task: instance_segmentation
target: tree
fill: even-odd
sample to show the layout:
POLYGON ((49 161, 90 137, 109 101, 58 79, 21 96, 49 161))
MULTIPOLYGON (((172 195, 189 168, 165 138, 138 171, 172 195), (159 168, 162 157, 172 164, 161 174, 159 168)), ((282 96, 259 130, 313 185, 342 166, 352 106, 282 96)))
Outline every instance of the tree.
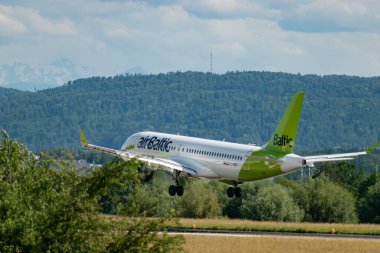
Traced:
POLYGON ((380 181, 378 181, 378 182, 368 188, 368 190, 362 199, 360 200, 359 209, 360 220, 364 222, 375 223, 380 223, 380 181))
POLYGON ((214 191, 208 184, 207 180, 193 180, 188 184, 185 192, 181 199, 182 209, 181 217, 200 218, 207 218, 220 216, 222 211, 221 206, 218 201, 217 195, 214 191))
POLYGON ((108 226, 99 215, 99 198, 112 186, 119 183, 119 179, 131 176, 127 172, 122 173, 128 165, 133 167, 133 161, 128 163, 118 161, 105 167, 105 170, 96 170, 88 175, 83 175, 76 171, 72 162, 52 160, 47 158, 42 155, 38 158, 29 152, 24 146, 9 138, 10 137, 3 131, 0 141, 0 252, 102 252, 106 251, 131 252, 143 252, 149 250, 160 252, 173 252, 182 248, 183 238, 170 236, 165 233, 159 235, 158 230, 164 229, 166 219, 158 220, 147 220, 143 218, 124 224, 124 229, 108 226), (149 242, 144 239, 149 237, 149 242))
POLYGON ((305 215, 306 221, 317 222, 327 222, 331 223, 335 222, 340 223, 356 223, 358 220, 356 212, 355 201, 354 195, 344 188, 332 182, 326 176, 321 176, 314 180, 308 179, 304 184, 305 188, 300 195, 307 193, 307 201, 304 201, 304 206, 300 206, 305 210, 306 216, 305 215))
POLYGON ((164 253, 169 252, 178 252, 182 251, 182 246, 184 242, 184 238, 181 236, 173 236, 164 231, 167 221, 166 218, 153 219, 149 220, 145 218, 134 218, 129 221, 118 224, 117 223, 115 231, 112 235, 114 239, 106 246, 106 251, 112 253, 126 252, 130 253, 139 252, 160 252, 164 253), (163 231, 162 235, 159 231, 163 231))
POLYGON ((358 189, 365 177, 364 171, 362 170, 357 171, 356 166, 352 163, 341 161, 343 162, 324 163, 320 165, 319 169, 321 174, 325 176, 335 183, 344 187, 351 192, 356 196, 358 196, 358 189))
POLYGON ((363 180, 359 186, 358 190, 359 196, 361 199, 367 192, 369 187, 370 187, 380 182, 380 173, 374 172, 368 176, 365 180, 363 180))
POLYGON ((96 206, 96 199, 89 198, 83 182, 83 177, 70 167, 62 168, 58 163, 39 160, 20 144, 11 140, 4 131, 1 136, 0 155, 0 173, 2 177, 0 184, 0 193, 1 197, 0 206, 0 228, 0 246, 3 251, 31 251, 35 252, 58 251, 91 251, 96 249, 96 245, 88 242, 89 238, 97 238, 98 228, 96 206))
POLYGON ((164 217, 170 213, 172 215, 176 217, 180 215, 182 209, 181 202, 181 198, 177 197, 170 196, 168 193, 168 188, 172 181, 164 178, 167 174, 157 171, 151 181, 147 183, 139 184, 133 192, 129 199, 125 204, 125 208, 121 209, 121 213, 123 213, 142 216, 143 215, 153 217, 164 217))
POLYGON ((257 194, 247 194, 246 198, 242 200, 241 213, 242 217, 245 218, 264 221, 301 221, 303 218, 303 212, 295 203, 289 194, 286 188, 278 184, 273 185, 259 188, 257 194))

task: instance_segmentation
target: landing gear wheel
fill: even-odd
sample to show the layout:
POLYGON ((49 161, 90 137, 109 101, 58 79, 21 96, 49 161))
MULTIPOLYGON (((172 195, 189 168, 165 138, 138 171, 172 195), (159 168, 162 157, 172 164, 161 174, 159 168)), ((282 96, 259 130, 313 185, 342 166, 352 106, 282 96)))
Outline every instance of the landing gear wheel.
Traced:
POLYGON ((231 197, 236 196, 238 198, 242 197, 241 196, 241 188, 239 187, 228 187, 227 191, 227 195, 229 198, 233 198, 231 197))
POLYGON ((170 196, 174 196, 176 193, 178 196, 182 196, 184 192, 184 190, 183 186, 177 185, 171 185, 169 188, 168 193, 169 191, 170 196))
POLYGON ((184 192, 184 190, 183 186, 178 185, 177 187, 176 185, 176 191, 178 196, 182 196, 184 192))
POLYGON ((172 185, 170 186, 168 191, 169 191, 170 196, 174 196, 175 195, 177 191, 176 186, 172 185))
POLYGON ((227 195, 230 199, 231 198, 235 195, 235 189, 232 187, 228 187, 227 191, 227 195))

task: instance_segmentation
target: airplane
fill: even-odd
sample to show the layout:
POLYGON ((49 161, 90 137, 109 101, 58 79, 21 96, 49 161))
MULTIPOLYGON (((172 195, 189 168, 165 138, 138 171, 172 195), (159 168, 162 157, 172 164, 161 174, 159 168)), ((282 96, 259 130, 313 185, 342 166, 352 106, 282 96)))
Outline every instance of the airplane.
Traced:
POLYGON ((184 194, 184 188, 179 183, 178 176, 218 180, 230 185, 227 190, 228 197, 241 197, 241 189, 239 185, 245 182, 254 181, 286 174, 305 167, 314 167, 314 163, 333 161, 351 160, 358 156, 369 154, 380 144, 380 140, 365 151, 349 153, 306 156, 301 156, 293 153, 300 116, 304 97, 304 93, 300 92, 294 95, 271 138, 264 146, 249 145, 177 135, 146 131, 136 133, 127 138, 120 150, 112 149, 91 144, 87 142, 84 132, 80 130, 81 146, 87 148, 117 156, 127 161, 135 158, 143 164, 138 170, 147 180, 151 179, 153 172, 160 169, 167 171, 172 175, 175 184, 170 186, 168 191, 171 196, 184 194))

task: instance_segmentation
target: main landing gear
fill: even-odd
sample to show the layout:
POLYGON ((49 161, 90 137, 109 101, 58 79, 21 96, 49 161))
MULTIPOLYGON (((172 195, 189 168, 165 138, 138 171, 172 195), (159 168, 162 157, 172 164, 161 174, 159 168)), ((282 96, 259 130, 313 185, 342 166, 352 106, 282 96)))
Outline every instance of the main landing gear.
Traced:
POLYGON ((184 192, 184 190, 183 186, 177 185, 172 185, 170 186, 168 191, 169 191, 170 196, 174 196, 176 193, 178 196, 182 196, 184 192))
POLYGON ((179 171, 174 171, 173 176, 173 177, 175 181, 176 185, 171 185, 168 190, 170 196, 174 196, 176 193, 178 196, 182 196, 184 192, 184 190, 183 186, 179 185, 178 178, 178 177, 180 173, 179 171))
POLYGON ((241 196, 241 188, 237 186, 237 182, 234 187, 228 187, 227 191, 227 195, 230 199, 231 198, 234 196, 237 196, 235 197, 240 198, 241 196))

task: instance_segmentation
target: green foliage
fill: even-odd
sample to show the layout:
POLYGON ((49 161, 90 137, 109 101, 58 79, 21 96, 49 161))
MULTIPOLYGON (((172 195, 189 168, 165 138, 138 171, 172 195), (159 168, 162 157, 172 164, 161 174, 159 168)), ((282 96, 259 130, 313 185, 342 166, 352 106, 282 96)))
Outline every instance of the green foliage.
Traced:
POLYGON ((116 185, 110 188, 103 196, 101 200, 101 204, 105 213, 118 214, 133 216, 164 217, 170 215, 176 217, 191 217, 195 218, 216 217, 220 216, 223 204, 222 200, 226 202, 227 198, 224 191, 217 192, 217 189, 224 189, 224 184, 216 182, 189 179, 185 181, 181 178, 181 183, 186 189, 184 195, 181 197, 170 196, 168 193, 168 188, 173 183, 166 173, 157 171, 152 180, 146 183, 140 184, 131 184, 130 181, 125 181, 127 184, 116 185))
POLYGON ((259 188, 256 194, 247 194, 246 198, 242 200, 241 213, 243 218, 265 221, 301 221, 304 215, 301 209, 296 205, 291 197, 288 192, 286 188, 278 184, 273 185, 259 188))
MULTIPOLYGON (((268 180, 263 180, 265 181, 252 182, 243 184, 241 188, 242 190, 242 197, 240 198, 229 198, 229 199, 223 210, 223 214, 230 218, 241 218, 243 217, 241 213, 242 200, 247 198, 248 195, 256 195, 260 186, 261 186, 268 180)), ((226 190, 224 190, 223 193, 226 194, 226 190)))
POLYGON ((220 216, 222 211, 220 203, 218 201, 217 195, 212 187, 210 187, 208 181, 193 180, 192 182, 188 184, 185 193, 181 199, 182 208, 181 217, 198 218, 207 218, 220 216))
POLYGON ((144 215, 152 217, 164 217, 170 214, 174 216, 180 216, 181 211, 182 207, 180 203, 181 198, 173 197, 168 194, 168 187, 172 182, 169 180, 162 179, 162 175, 157 175, 153 176, 153 180, 148 183, 142 184, 134 191, 131 197, 126 204, 126 207, 121 211, 128 214, 139 215, 144 215))
POLYGON ((368 190, 362 199, 360 200, 359 209, 360 220, 364 222, 375 223, 380 223, 380 181, 377 181, 376 183, 368 188, 368 190))
POLYGON ((178 252, 182 251, 182 246, 184 242, 184 238, 180 236, 172 236, 165 232, 160 234, 159 231, 164 231, 166 224, 166 219, 162 218, 148 221, 143 218, 136 218, 129 221, 118 224, 116 231, 126 231, 121 234, 117 233, 113 235, 114 239, 107 247, 107 252, 113 253, 126 252, 160 252, 164 253, 169 252, 178 252))
MULTIPOLYGON (((301 190, 303 192, 298 192, 299 195, 306 194, 307 200, 301 208, 305 209, 306 221, 318 222, 341 223, 356 223, 358 220, 356 212, 355 201, 354 195, 344 188, 332 182, 327 178, 322 176, 314 180, 310 179, 304 183, 305 188, 301 190)), ((301 198, 304 200, 305 196, 301 198)))
POLYGON ((101 196, 99 203, 103 213, 112 214, 119 214, 121 210, 123 210, 128 200, 139 185, 139 179, 136 170, 138 165, 137 161, 133 160, 127 163, 120 159, 115 159, 112 163, 107 163, 101 167, 95 168, 88 177, 89 185, 89 192, 94 195, 99 193, 101 196))
POLYGON ((357 171, 355 165, 351 163, 343 161, 343 162, 322 163, 319 167, 320 174, 325 176, 337 184, 345 188, 351 192, 356 196, 359 194, 358 190, 360 185, 364 179, 365 175, 363 170, 357 171))
POLYGON ((160 252, 171 252, 179 250, 183 242, 181 238, 158 234, 156 229, 164 229, 166 219, 156 220, 149 220, 143 219, 129 223, 126 230, 107 230, 104 223, 99 216, 99 207, 98 203, 100 196, 108 192, 110 188, 131 181, 136 176, 125 171, 125 167, 134 167, 133 161, 129 163, 118 161, 105 167, 104 170, 96 170, 88 175, 82 175, 74 168, 72 163, 64 160, 52 160, 42 156, 38 159, 22 145, 11 139, 4 131, 0 139, 0 252, 7 252, 131 252, 145 252, 149 250, 160 252))
POLYGON ((375 184, 380 182, 380 173, 375 172, 371 174, 366 178, 362 181, 358 188, 359 197, 363 197, 367 192, 369 187, 375 184))
POLYGON ((24 93, 24 94, 29 92, 23 91, 21 91, 16 89, 10 88, 6 88, 0 87, 0 98, 3 98, 10 97, 24 93))
POLYGON ((91 251, 95 249, 93 244, 88 243, 88 238, 96 238, 98 233, 96 200, 89 198, 82 176, 71 167, 61 166, 62 164, 56 162, 48 164, 44 162, 40 163, 24 146, 12 140, 4 132, 1 138, 0 161, 0 173, 2 177, 0 188, 1 201, 0 206, 0 228, 1 237, 0 248, 4 251, 31 251, 36 252, 57 251, 67 252, 72 251, 91 251), (60 171, 51 169, 48 165, 53 166, 60 171))
POLYGON ((295 148, 299 150, 321 150, 338 145, 343 148, 358 148, 367 147, 378 139, 380 116, 379 112, 380 98, 380 78, 364 78, 349 76, 337 76, 297 75, 282 73, 248 71, 250 72, 229 72, 225 74, 217 74, 193 72, 160 74, 154 75, 121 75, 113 77, 95 77, 73 81, 62 87, 35 92, 25 92, 12 96, 0 97, 0 127, 35 151, 44 150, 54 147, 79 148, 79 128, 85 129, 90 141, 108 147, 119 148, 126 137, 133 133, 144 130, 153 130, 230 141, 263 144, 267 142, 292 95, 299 90, 305 92, 305 100, 295 148))

